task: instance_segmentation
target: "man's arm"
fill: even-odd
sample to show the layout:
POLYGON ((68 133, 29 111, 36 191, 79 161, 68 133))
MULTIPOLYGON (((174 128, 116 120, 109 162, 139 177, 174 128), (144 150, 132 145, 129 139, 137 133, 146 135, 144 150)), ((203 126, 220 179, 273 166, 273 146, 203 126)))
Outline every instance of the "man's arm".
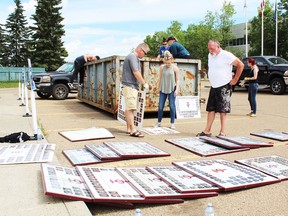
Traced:
POLYGON ((139 71, 133 71, 133 73, 136 79, 137 79, 143 86, 146 82, 142 76, 141 72, 139 71))
POLYGON ((231 81, 230 82, 231 85, 233 85, 237 84, 238 80, 240 77, 242 73, 244 66, 244 65, 240 59, 238 58, 236 59, 231 63, 235 66, 236 66, 237 69, 235 75, 231 81))

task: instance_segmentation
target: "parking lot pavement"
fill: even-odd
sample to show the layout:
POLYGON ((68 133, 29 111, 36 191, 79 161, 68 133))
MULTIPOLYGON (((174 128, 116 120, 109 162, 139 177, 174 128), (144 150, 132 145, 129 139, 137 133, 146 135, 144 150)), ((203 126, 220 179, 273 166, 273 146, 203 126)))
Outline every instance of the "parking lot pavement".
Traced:
MULTIPOLYGON (((287 142, 285 143, 274 141, 274 147, 255 149, 249 151, 203 158, 194 154, 167 143, 164 139, 196 136, 195 135, 204 129, 207 115, 205 109, 205 104, 201 104, 201 118, 197 119, 181 119, 175 121, 176 129, 180 134, 165 135, 159 136, 145 134, 145 137, 140 139, 131 137, 125 134, 126 127, 115 119, 113 115, 86 104, 78 100, 75 95, 71 95, 67 100, 61 101, 56 101, 52 99, 44 100, 37 98, 37 108, 39 121, 45 130, 47 140, 51 143, 57 143, 56 153, 60 163, 64 166, 72 166, 62 152, 65 149, 76 149, 83 148, 85 144, 101 144, 103 140, 75 142, 71 142, 59 135, 58 131, 77 130, 92 127, 103 127, 109 130, 116 137, 110 141, 145 141, 171 154, 171 157, 166 157, 132 160, 126 160, 117 162, 105 163, 96 166, 110 166, 108 167, 159 165, 169 165, 174 161, 180 161, 214 159, 225 159, 231 161, 239 159, 264 155, 279 155, 288 158, 288 147, 287 142)), ((186 200, 184 204, 170 205, 136 205, 141 208, 144 215, 203 215, 204 209, 208 202, 212 202, 215 208, 216 215, 227 215, 231 216, 236 215, 286 215, 287 211, 286 206, 288 201, 287 186, 287 181, 271 185, 227 193, 221 193, 218 197, 190 200, 186 200)), ((258 110, 256 118, 247 117, 246 114, 250 111, 247 97, 247 91, 243 89, 237 89, 232 96, 232 112, 228 115, 227 135, 232 136, 246 136, 250 137, 250 132, 255 132, 264 130, 287 131, 288 116, 287 111, 288 104, 287 95, 273 95, 265 91, 261 91, 257 94, 258 110)), ((133 215, 134 210, 126 210, 110 207, 105 207, 93 204, 88 204, 89 208, 93 215, 133 215)), ((145 114, 144 127, 151 127, 156 123, 157 119, 155 114, 145 114)), ((207 98, 209 90, 209 83, 203 80, 202 85, 200 98, 207 98)), ((216 116, 212 131, 212 135, 218 135, 220 126, 219 116, 216 116)), ((163 126, 169 126, 169 114, 163 120, 163 126)), ((271 141, 263 138, 256 138, 265 141, 271 141)))
MULTIPOLYGON (((0 165, 0 185, 1 190, 0 203, 0 216, 49 216, 53 215, 70 216, 87 216, 91 214, 84 202, 64 200, 44 195, 44 192, 39 162, 32 164, 22 164, 0 165)), ((26 113, 25 107, 20 106, 22 101, 17 100, 18 96, 18 89, 0 89, 0 98, 1 110, 0 115, 1 119, 0 130, 0 137, 22 131, 34 136, 32 121, 31 117, 23 117, 26 113)), ((46 139, 39 141, 28 141, 24 144, 47 143, 46 139)), ((54 156, 53 163, 58 164, 58 160, 55 154, 54 156)), ((0 143, 1 146, 12 145, 8 143, 0 143)))
MULTIPOLYGON (((46 140, 57 145, 55 152, 57 159, 57 163, 63 166, 71 167, 72 165, 62 153, 63 149, 77 149, 82 148, 87 144, 100 144, 104 140, 99 140, 76 142, 71 142, 59 135, 59 131, 76 130, 94 127, 105 127, 116 137, 110 141, 145 141, 172 155, 169 157, 165 157, 131 160, 125 160, 116 162, 104 163, 97 165, 108 167, 159 165, 169 165, 174 161, 202 160, 215 159, 224 159, 232 162, 237 159, 260 156, 277 155, 288 158, 288 147, 287 142, 280 142, 274 141, 274 147, 270 147, 255 149, 243 152, 207 157, 201 157, 172 145, 163 140, 173 138, 189 137, 194 136, 204 129, 207 115, 205 109, 205 104, 201 104, 201 118, 195 119, 175 119, 176 130, 180 132, 179 134, 164 135, 158 136, 145 134, 144 138, 135 138, 125 134, 125 126, 116 120, 113 115, 81 102, 74 95, 70 95, 67 100, 57 101, 52 99, 44 100, 37 97, 36 99, 38 119, 39 123, 44 129, 46 140)), ((282 216, 287 215, 288 194, 287 192, 288 182, 284 181, 279 183, 226 193, 221 193, 216 197, 189 200, 185 200, 184 204, 166 205, 155 205, 149 204, 135 205, 140 208, 144 215, 163 215, 167 216, 174 215, 193 216, 203 215, 207 203, 211 202, 215 209, 215 214, 223 216, 268 215, 275 215, 282 216)), ((249 111, 249 106, 247 98, 247 91, 240 89, 232 94, 232 111, 228 118, 228 122, 226 134, 230 136, 246 136, 251 137, 250 132, 255 132, 264 130, 287 131, 288 116, 287 111, 288 104, 287 95, 272 95, 265 91, 261 91, 257 94, 258 110, 256 118, 247 117, 246 115, 249 111)), ((122 209, 114 207, 110 207, 93 204, 87 204, 93 216, 94 215, 115 215, 119 216, 133 215, 135 210, 122 209)), ((145 115, 144 123, 144 127, 150 127, 154 125, 157 120, 156 115, 145 115)), ((35 203, 48 199, 52 199, 54 204, 61 205, 62 201, 58 199, 49 198, 39 192, 39 196, 32 199, 35 203)), ((200 97, 207 98, 209 90, 209 83, 203 80, 200 97)), ((218 135, 220 126, 219 116, 216 116, 212 131, 212 135, 218 135)), ((169 114, 163 120, 163 126, 169 126, 169 114)), ((272 141, 264 138, 256 138, 265 141, 272 141)), ((14 96, 18 95, 16 90, 14 90, 14 96)), ((40 191, 43 185, 39 185, 40 191)), ((17 126, 18 129, 22 128, 17 126)))

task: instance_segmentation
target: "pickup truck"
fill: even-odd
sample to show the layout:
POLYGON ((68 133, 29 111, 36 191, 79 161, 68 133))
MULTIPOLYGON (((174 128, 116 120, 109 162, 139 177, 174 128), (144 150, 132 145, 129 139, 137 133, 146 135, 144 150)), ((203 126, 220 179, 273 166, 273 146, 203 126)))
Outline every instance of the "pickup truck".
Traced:
POLYGON ((270 87, 270 91, 272 94, 279 95, 284 94, 287 86, 288 86, 288 61, 280 57, 274 56, 250 56, 252 57, 247 57, 242 59, 242 60, 244 64, 244 68, 242 73, 239 79, 239 84, 245 77, 249 76, 251 69, 247 64, 248 59, 250 58, 254 58, 259 69, 258 75, 258 79, 259 85, 266 85, 270 87))
POLYGON ((36 90, 37 95, 42 98, 46 99, 50 97, 52 95, 53 98, 57 100, 63 100, 67 98, 69 93, 77 93, 77 85, 70 85, 69 87, 68 83, 72 83, 72 77, 74 68, 74 64, 70 62, 64 64, 55 71, 41 73, 33 75, 33 80, 35 83, 37 89, 36 90))

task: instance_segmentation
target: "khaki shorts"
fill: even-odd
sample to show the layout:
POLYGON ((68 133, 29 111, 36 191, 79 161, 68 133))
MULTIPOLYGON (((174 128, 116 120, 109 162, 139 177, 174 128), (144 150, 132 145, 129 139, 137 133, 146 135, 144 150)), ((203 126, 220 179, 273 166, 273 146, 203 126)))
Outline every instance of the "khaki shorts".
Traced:
POLYGON ((138 94, 138 90, 130 87, 128 86, 123 86, 123 90, 122 88, 123 95, 125 99, 126 110, 136 110, 137 108, 137 102, 138 94))

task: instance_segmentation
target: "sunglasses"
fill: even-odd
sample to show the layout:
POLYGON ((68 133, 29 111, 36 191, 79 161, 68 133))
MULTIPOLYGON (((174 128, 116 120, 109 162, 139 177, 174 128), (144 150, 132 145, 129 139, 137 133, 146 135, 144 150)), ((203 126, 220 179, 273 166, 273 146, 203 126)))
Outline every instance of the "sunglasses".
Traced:
POLYGON ((141 49, 146 56, 147 54, 147 53, 142 47, 141 49))
POLYGON ((163 45, 167 45, 167 43, 163 43, 163 45))

